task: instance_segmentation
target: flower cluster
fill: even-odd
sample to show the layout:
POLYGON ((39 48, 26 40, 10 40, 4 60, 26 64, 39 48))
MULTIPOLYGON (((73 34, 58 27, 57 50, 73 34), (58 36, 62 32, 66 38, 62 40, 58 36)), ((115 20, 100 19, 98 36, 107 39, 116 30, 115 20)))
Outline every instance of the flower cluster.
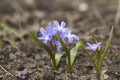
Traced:
POLYGON ((65 44, 65 39, 67 38, 69 44, 72 44, 74 40, 79 41, 79 37, 74 34, 73 35, 70 28, 66 28, 66 26, 65 28, 66 24, 63 20, 59 25, 59 22, 56 20, 54 20, 54 24, 53 25, 50 23, 48 24, 48 28, 46 31, 44 28, 40 28, 40 32, 42 35, 38 37, 38 39, 43 41, 44 44, 49 44, 47 43, 51 42, 55 45, 57 46, 57 51, 60 52, 60 50, 62 47, 59 41, 57 39, 56 41, 55 35, 58 34, 65 44))
MULTIPOLYGON (((102 42, 98 42, 97 38, 93 35, 94 43, 95 44, 88 43, 84 44, 84 43, 81 39, 79 42, 79 37, 74 34, 72 34, 72 32, 70 28, 65 28, 66 24, 63 20, 60 24, 57 20, 54 20, 53 24, 49 23, 48 25, 48 29, 46 31, 44 28, 40 28, 40 34, 42 34, 38 37, 36 37, 31 31, 30 34, 31 38, 44 49, 46 50, 46 51, 49 55, 51 59, 52 65, 53 68, 57 70, 58 69, 58 65, 60 60, 63 55, 65 54, 67 65, 68 73, 71 73, 72 68, 72 64, 73 64, 79 48, 80 46, 83 49, 93 64, 94 67, 96 71, 96 75, 98 79, 99 80, 100 80, 101 76, 101 69, 103 62, 103 61, 106 56, 112 40, 113 34, 113 27, 112 27, 109 38, 105 47, 106 48, 99 48, 102 47, 102 42), (91 50, 98 54, 97 55, 96 57, 91 56, 88 50, 91 50), (71 47, 70 47, 66 44, 73 44, 74 41, 77 41, 75 46, 71 47), (56 52, 61 53, 61 48, 63 48, 63 52, 62 52, 63 54, 56 54, 58 53, 56 52), (54 50, 51 50, 52 49, 54 50)), ((27 74, 27 70, 23 70, 22 72, 19 72, 19 78, 23 79, 27 76, 24 76, 27 74)))

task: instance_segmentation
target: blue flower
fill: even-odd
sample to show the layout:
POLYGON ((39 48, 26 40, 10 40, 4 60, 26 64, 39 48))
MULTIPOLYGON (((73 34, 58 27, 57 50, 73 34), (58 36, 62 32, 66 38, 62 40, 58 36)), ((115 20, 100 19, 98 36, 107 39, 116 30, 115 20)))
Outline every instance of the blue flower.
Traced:
POLYGON ((59 35, 62 39, 64 41, 66 31, 70 28, 65 28, 66 24, 63 20, 59 25, 59 22, 56 20, 54 20, 54 24, 53 31, 59 35))
POLYGON ((68 41, 71 45, 75 39, 76 40, 79 41, 79 37, 74 34, 72 34, 70 29, 66 30, 66 32, 65 37, 68 38, 68 41))
POLYGON ((41 31, 42 36, 38 37, 38 39, 43 41, 43 43, 47 44, 47 42, 52 40, 52 38, 54 35, 54 33, 52 31, 52 27, 50 23, 48 24, 48 28, 47 32, 44 28, 40 28, 40 33, 41 31))
POLYGON ((60 52, 60 49, 62 46, 59 41, 54 41, 54 44, 57 45, 57 52, 60 52))
POLYGON ((66 28, 65 29, 66 24, 63 20, 60 25, 59 22, 56 20, 54 20, 54 28, 53 29, 58 32, 64 32, 66 28))
POLYGON ((86 49, 92 49, 90 50, 96 51, 96 49, 100 47, 102 43, 100 42, 99 42, 95 44, 87 43, 87 44, 89 48, 86 49))

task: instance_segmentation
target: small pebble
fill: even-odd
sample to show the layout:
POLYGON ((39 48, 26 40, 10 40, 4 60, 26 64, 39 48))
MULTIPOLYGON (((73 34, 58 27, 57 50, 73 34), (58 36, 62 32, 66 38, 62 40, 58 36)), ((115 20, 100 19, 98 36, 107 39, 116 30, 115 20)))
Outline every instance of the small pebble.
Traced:
POLYGON ((12 59, 16 59, 16 55, 15 55, 12 53, 11 52, 9 56, 11 60, 12 59))

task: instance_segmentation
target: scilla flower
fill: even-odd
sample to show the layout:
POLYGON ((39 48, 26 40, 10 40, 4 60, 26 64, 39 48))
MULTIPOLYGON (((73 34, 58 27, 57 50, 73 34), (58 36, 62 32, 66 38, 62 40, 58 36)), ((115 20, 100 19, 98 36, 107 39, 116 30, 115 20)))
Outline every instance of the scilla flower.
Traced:
MULTIPOLYGON (((72 44, 74 40, 79 41, 79 37, 73 34, 72 33, 70 28, 66 28, 66 26, 65 28, 66 24, 63 20, 59 25, 59 22, 56 20, 54 20, 54 24, 53 31, 57 33, 55 34, 58 34, 60 36, 64 43, 65 43, 64 39, 65 41, 65 38, 67 38, 69 43, 72 44)), ((55 41, 55 45, 57 45, 57 50, 60 50, 61 46, 62 47, 60 43, 55 41)))
POLYGON ((88 47, 87 49, 92 49, 90 50, 97 51, 95 50, 101 46, 101 42, 99 42, 95 44, 87 43, 88 47))
POLYGON ((64 27, 66 26, 66 23, 63 21, 61 21, 60 25, 59 22, 56 20, 54 20, 53 31, 54 32, 56 32, 62 39, 63 40, 64 40, 66 31, 70 29, 68 28, 64 27))
POLYGON ((53 30, 54 30, 58 33, 64 33, 67 28, 65 28, 66 24, 63 20, 60 25, 59 22, 56 20, 54 20, 54 25, 53 30))
POLYGON ((71 45, 73 42, 73 40, 79 41, 79 37, 74 34, 72 34, 70 28, 68 31, 67 29, 65 36, 68 40, 68 41, 71 45))
POLYGON ((52 39, 54 33, 52 31, 52 27, 49 22, 48 26, 48 30, 47 31, 43 28, 40 28, 40 34, 41 32, 42 36, 38 37, 38 39, 43 41, 43 43, 47 44, 48 41, 49 43, 52 39))

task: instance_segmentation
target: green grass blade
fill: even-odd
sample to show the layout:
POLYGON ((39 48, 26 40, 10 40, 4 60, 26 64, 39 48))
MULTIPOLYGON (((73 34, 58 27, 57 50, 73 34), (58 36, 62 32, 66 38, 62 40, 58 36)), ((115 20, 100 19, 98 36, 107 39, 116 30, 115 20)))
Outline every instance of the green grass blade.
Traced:
MULTIPOLYGON (((16 36, 19 37, 23 42, 24 40, 19 33, 18 33, 14 30, 10 28, 9 27, 7 24, 3 23, 1 23, 0 26, 1 27, 3 28, 3 32, 4 30, 6 34, 6 32, 11 32, 12 33, 16 36)), ((6 35, 5 33, 4 35, 6 35)))
POLYGON ((99 70, 101 68, 103 61, 108 52, 108 50, 112 41, 113 35, 113 29, 114 31, 113 25, 112 27, 109 38, 105 47, 104 52, 103 50, 103 55, 99 63, 98 68, 99 70))
POLYGON ((95 43, 98 43, 98 41, 95 35, 93 33, 93 38, 95 43))

